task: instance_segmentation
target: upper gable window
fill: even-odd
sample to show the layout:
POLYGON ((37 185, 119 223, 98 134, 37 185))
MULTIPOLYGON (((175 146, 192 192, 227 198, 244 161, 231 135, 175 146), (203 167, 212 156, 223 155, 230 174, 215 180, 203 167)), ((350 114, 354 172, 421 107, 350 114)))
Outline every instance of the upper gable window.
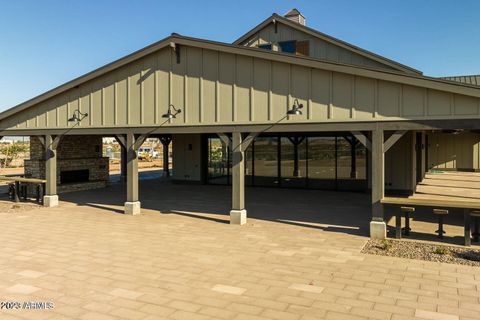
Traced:
POLYGON ((291 41, 286 41, 280 42, 278 43, 280 51, 283 52, 288 53, 305 56, 309 56, 309 42, 308 40, 302 41, 293 40, 291 41))
POLYGON ((289 53, 296 53, 297 41, 295 40, 291 40, 293 41, 286 41, 280 42, 278 43, 280 51, 282 52, 289 53))
POLYGON ((261 49, 270 50, 272 50, 272 44, 263 44, 256 46, 261 49))

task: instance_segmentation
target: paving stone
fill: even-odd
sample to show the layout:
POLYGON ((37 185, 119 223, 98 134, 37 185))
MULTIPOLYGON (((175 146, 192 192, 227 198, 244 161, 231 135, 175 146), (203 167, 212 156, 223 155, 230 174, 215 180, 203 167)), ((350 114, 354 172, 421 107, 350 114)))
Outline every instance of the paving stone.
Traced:
POLYGON ((434 312, 425 310, 417 309, 415 312, 415 317, 423 319, 434 320, 459 320, 459 316, 458 315, 446 314, 447 313, 434 312))
POLYGON ((40 290, 42 289, 40 288, 28 285, 22 284, 17 284, 10 287, 6 288, 6 292, 10 293, 27 295, 31 294, 40 290))
POLYGON ((238 287, 231 286, 218 284, 211 289, 214 291, 220 292, 222 293, 226 293, 230 294, 239 295, 243 294, 246 290, 246 289, 238 287))

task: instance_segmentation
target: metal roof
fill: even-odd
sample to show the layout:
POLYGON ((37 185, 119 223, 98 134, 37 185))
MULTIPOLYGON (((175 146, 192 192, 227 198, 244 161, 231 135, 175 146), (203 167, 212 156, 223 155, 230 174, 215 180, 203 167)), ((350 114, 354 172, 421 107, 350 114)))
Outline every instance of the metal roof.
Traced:
POLYGON ((480 86, 480 75, 467 75, 463 76, 456 76, 440 77, 440 79, 443 79, 472 85, 480 86))

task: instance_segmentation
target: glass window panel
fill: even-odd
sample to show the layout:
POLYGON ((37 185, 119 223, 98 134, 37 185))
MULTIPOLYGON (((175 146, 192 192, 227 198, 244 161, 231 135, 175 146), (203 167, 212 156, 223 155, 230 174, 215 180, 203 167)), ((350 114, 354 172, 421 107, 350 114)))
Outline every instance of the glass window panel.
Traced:
POLYGON ((296 53, 296 41, 282 41, 284 42, 279 42, 279 47, 281 52, 292 53, 296 53))
POLYGON ((335 179, 336 175, 335 170, 335 137, 308 137, 308 186, 314 188, 331 189, 335 188, 335 179))
POLYGON ((254 166, 255 174, 254 181, 255 185, 272 186, 278 185, 278 176, 277 137, 257 137, 254 142, 254 166))
POLYGON ((208 138, 208 182, 211 184, 229 184, 229 177, 230 173, 228 148, 223 144, 219 138, 208 138))
POLYGON ((352 169, 351 146, 350 142, 346 138, 339 136, 337 139, 337 179, 351 179, 352 169))
POLYGON ((306 187, 306 139, 303 137, 281 137, 281 183, 282 187, 306 187))

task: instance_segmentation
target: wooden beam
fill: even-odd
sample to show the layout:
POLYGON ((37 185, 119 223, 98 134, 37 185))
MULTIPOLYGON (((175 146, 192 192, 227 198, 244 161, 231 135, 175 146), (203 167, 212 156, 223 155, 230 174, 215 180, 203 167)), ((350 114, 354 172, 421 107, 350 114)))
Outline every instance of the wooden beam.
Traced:
POLYGON ((387 152, 403 135, 408 131, 404 130, 398 130, 392 134, 384 143, 384 152, 387 152))
POLYGON ((252 133, 248 134, 248 135, 243 141, 241 145, 241 151, 244 152, 259 134, 259 132, 255 132, 257 133, 252 133))
POLYGON ((124 135, 115 135, 115 138, 120 145, 124 148, 126 148, 126 136, 124 135))
POLYGON ((138 150, 148 137, 149 135, 147 134, 143 134, 136 137, 135 136, 133 147, 135 151, 139 151, 138 150))
POLYGON ((232 149, 232 139, 224 133, 217 133, 218 137, 221 139, 222 143, 228 147, 228 148, 232 149))
POLYGON ((360 143, 365 146, 366 149, 370 151, 372 150, 372 142, 367 138, 365 134, 359 131, 351 131, 351 132, 360 143))

